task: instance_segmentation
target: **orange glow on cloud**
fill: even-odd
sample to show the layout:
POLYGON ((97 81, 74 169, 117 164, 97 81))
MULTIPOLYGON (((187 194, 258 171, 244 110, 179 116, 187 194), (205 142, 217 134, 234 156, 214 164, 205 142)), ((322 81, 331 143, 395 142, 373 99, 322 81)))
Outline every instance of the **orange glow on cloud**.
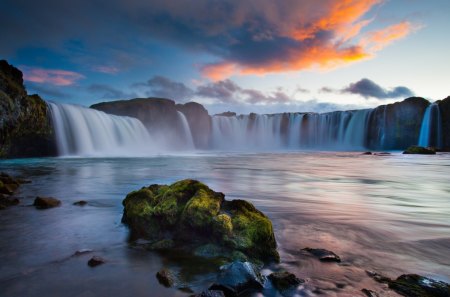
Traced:
POLYGON ((215 81, 227 78, 233 75, 248 75, 254 74, 263 75, 269 73, 277 73, 310 69, 333 69, 351 63, 374 57, 375 53, 393 42, 406 36, 415 28, 408 22, 403 22, 389 26, 385 28, 362 34, 361 30, 371 23, 375 19, 362 19, 375 6, 384 2, 384 0, 368 0, 364 1, 354 0, 335 0, 322 16, 306 24, 294 26, 295 29, 285 30, 282 35, 299 43, 305 43, 305 46, 300 46, 296 49, 292 49, 284 56, 256 64, 246 64, 238 61, 228 60, 206 65, 201 69, 204 76, 215 81), (325 40, 314 39, 322 32, 331 32, 332 36, 325 40))
POLYGON ((24 79, 27 81, 38 83, 45 83, 54 85, 59 86, 69 86, 75 84, 79 80, 84 78, 84 76, 76 72, 63 70, 51 69, 36 68, 24 66, 21 66, 22 71, 23 69, 24 79))

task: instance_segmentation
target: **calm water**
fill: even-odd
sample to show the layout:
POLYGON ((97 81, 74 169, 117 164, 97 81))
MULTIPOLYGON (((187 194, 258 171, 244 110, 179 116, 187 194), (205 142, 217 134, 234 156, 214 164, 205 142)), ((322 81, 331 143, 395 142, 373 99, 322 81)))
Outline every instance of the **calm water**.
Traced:
POLYGON ((27 177, 34 182, 22 186, 17 194, 22 198, 22 206, 10 208, 0 212, 0 291, 2 296, 188 296, 186 292, 162 287, 155 278, 155 273, 165 265, 178 270, 196 290, 203 289, 212 279, 211 268, 201 264, 194 265, 182 257, 158 254, 130 246, 127 241, 128 229, 121 224, 122 207, 121 201, 128 192, 153 183, 171 183, 179 179, 194 178, 206 182, 213 190, 225 192, 227 199, 240 198, 249 200, 270 217, 273 222, 281 256, 281 266, 308 280, 302 292, 303 296, 353 296, 363 296, 359 290, 366 288, 376 290, 383 296, 397 296, 366 276, 365 270, 374 270, 392 277, 405 273, 417 273, 450 282, 450 153, 433 156, 408 156, 395 153, 390 156, 364 156, 357 153, 305 153, 274 154, 202 154, 187 156, 160 156, 151 158, 81 159, 35 159, 0 161, 0 170, 16 176, 27 177), (298 251, 306 246, 331 249, 343 258, 342 264, 324 264, 298 251), (40 211, 29 206, 37 195, 57 197, 62 200, 62 207, 40 211), (92 249, 94 254, 104 257, 109 262, 96 268, 89 268, 86 263, 92 255, 71 256, 79 249, 92 249), (84 207, 73 206, 72 203, 82 199, 90 203, 84 207))

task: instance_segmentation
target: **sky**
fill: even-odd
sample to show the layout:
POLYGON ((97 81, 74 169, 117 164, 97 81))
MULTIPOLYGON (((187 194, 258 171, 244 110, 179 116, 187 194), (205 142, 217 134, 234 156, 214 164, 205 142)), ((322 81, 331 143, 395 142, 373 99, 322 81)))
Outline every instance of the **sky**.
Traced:
POLYGON ((450 95, 450 57, 448 53, 450 46, 450 1, 446 0, 278 0, 112 0, 108 1, 92 0, 65 1, 55 0, 30 1, 18 0, 0 0, 0 59, 5 59, 23 71, 28 93, 39 93, 45 100, 89 106, 97 102, 145 97, 160 97, 173 99, 178 103, 193 101, 203 104, 211 114, 229 111, 240 113, 312 112, 367 108, 402 100, 412 96, 420 96, 432 101, 442 99, 450 95))

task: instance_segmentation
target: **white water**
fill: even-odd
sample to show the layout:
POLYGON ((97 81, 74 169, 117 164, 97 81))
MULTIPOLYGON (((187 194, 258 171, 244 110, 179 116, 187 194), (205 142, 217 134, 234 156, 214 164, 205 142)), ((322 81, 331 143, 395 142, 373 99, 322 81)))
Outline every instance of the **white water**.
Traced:
POLYGON ((131 156, 148 155, 152 150, 153 142, 147 130, 139 120, 134 118, 110 115, 96 110, 74 105, 54 103, 48 103, 50 108, 56 135, 56 139, 59 155, 64 156, 131 156))
POLYGON ((314 114, 292 113, 268 115, 245 115, 228 117, 224 116, 212 116, 212 149, 234 149, 238 150, 245 149, 250 150, 281 149, 285 148, 296 149, 302 148, 311 149, 315 148, 328 149, 346 149, 355 150, 364 148, 368 122, 371 110, 360 110, 356 111, 335 112, 322 114, 314 114))
POLYGON ((184 139, 183 139, 185 146, 186 149, 191 150, 195 149, 195 145, 194 144, 192 135, 189 124, 185 116, 182 112, 178 111, 177 112, 182 125, 182 135, 184 139))
POLYGON ((421 146, 427 147, 429 146, 442 147, 441 132, 441 119, 440 112, 438 104, 434 103, 429 105, 426 110, 423 118, 421 128, 418 145, 421 146))

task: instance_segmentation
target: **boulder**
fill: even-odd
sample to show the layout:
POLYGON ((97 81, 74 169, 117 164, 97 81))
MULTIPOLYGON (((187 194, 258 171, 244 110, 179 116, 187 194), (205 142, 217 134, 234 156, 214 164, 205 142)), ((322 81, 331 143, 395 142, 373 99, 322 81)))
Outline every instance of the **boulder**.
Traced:
POLYGON ((57 207, 61 205, 61 201, 55 198, 51 197, 39 197, 39 196, 35 198, 34 203, 33 205, 38 209, 45 209, 57 207))
POLYGON ((409 274, 405 275, 402 275, 389 283, 389 287, 398 293, 404 296, 413 297, 446 297, 450 296, 450 285, 444 282, 434 280, 429 278, 414 274, 409 274))
POLYGON ((297 287, 301 284, 305 282, 305 281, 300 279, 295 276, 295 274, 285 271, 280 271, 282 272, 277 272, 271 273, 268 277, 268 278, 272 283, 275 288, 284 296, 289 296, 294 295, 297 287))
POLYGON ((31 157, 54 156, 57 154, 56 145, 54 138, 54 133, 50 118, 50 114, 46 102, 37 95, 28 95, 23 84, 23 76, 21 71, 9 64, 4 60, 0 60, 0 158, 25 157, 31 157))
POLYGON ((414 145, 409 147, 402 153, 405 154, 425 154, 427 155, 436 154, 436 152, 434 148, 427 148, 419 146, 414 145))
POLYGON ((95 267, 105 263, 106 261, 106 260, 98 256, 93 256, 88 262, 88 266, 93 267, 95 267))
POLYGON ((174 273, 168 269, 164 268, 162 269, 156 273, 156 278, 158 279, 159 283, 166 287, 173 287, 176 282, 176 277, 174 273))
POLYGON ((256 291, 261 291, 264 287, 265 280, 259 272, 258 268, 250 262, 244 262, 236 261, 221 267, 220 272, 215 283, 208 289, 213 290, 219 290, 224 292, 226 296, 239 296, 245 293, 250 293, 256 291))
POLYGON ((301 250, 308 252, 323 262, 341 262, 341 260, 339 256, 333 252, 325 249, 310 248, 308 247, 301 250))
POLYGON ((144 238, 156 243, 166 239, 175 248, 183 249, 192 252, 208 254, 231 259, 247 257, 247 258, 265 262, 279 260, 274 233, 271 221, 250 203, 243 200, 226 201, 223 193, 213 191, 203 183, 195 180, 186 179, 169 185, 151 185, 130 193, 123 201, 124 209, 122 221, 130 227, 132 239, 144 238))

